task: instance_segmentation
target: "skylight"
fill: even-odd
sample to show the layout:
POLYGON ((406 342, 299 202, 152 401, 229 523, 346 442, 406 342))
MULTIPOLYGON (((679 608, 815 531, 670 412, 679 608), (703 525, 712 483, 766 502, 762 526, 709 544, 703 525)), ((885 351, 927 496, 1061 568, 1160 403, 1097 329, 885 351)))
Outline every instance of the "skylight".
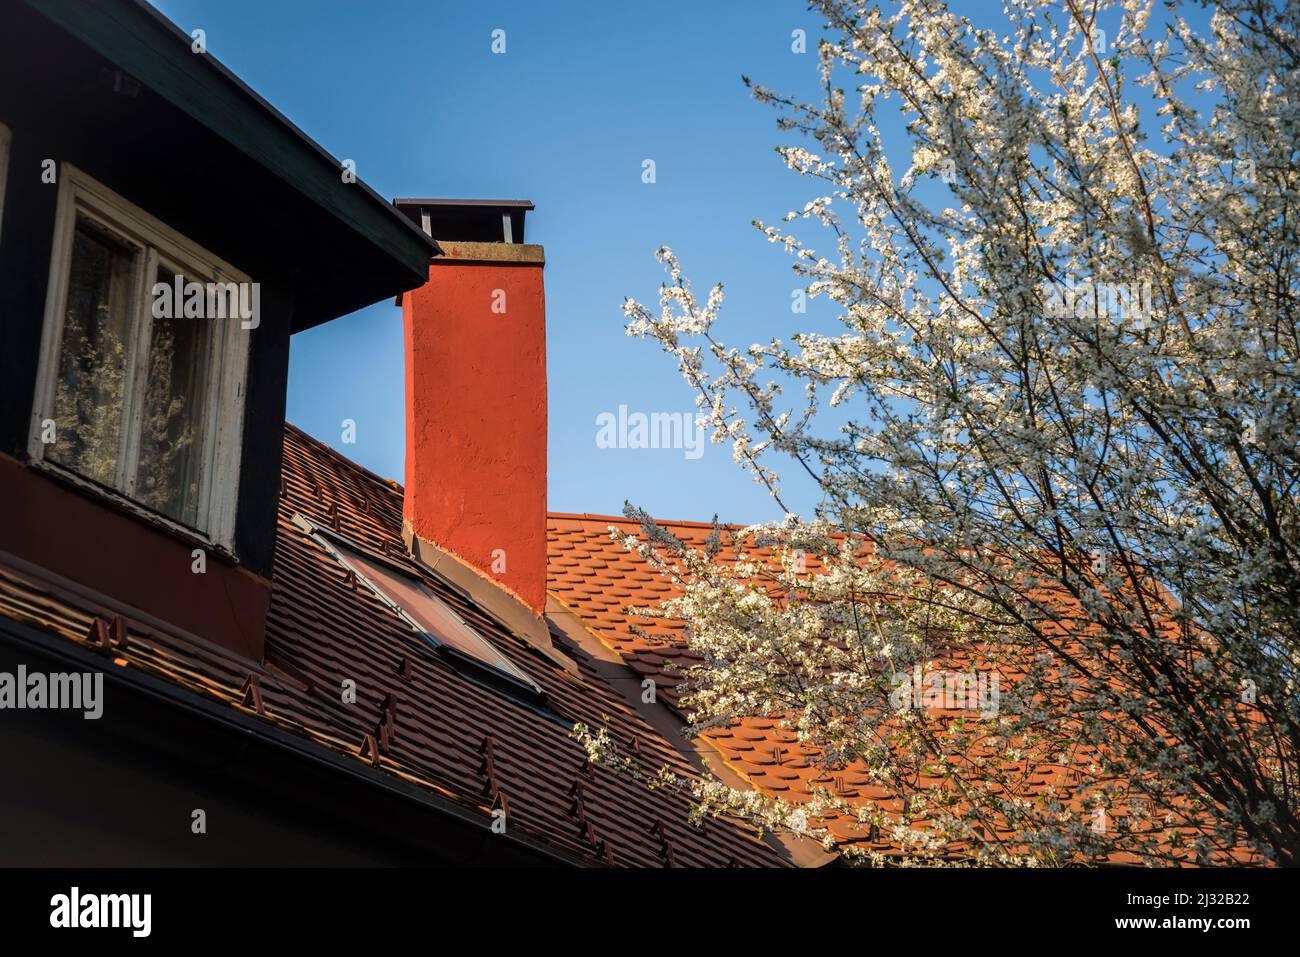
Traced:
POLYGON ((535 695, 542 695, 542 690, 527 675, 497 650, 472 626, 440 598, 419 578, 358 550, 333 535, 325 535, 321 529, 313 527, 314 537, 344 566, 355 574, 359 583, 367 587, 436 648, 449 652, 459 660, 518 686, 535 695))

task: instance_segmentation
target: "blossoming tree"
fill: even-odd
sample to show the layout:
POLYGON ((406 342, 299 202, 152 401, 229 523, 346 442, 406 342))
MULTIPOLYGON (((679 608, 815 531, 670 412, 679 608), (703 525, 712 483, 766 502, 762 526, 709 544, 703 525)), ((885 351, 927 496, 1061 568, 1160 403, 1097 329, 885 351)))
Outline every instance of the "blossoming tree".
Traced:
MULTIPOLYGON (((721 340, 721 286, 699 301, 669 250, 660 310, 627 301, 628 334, 654 339, 676 361, 714 432, 788 513, 782 523, 718 531, 706 548, 689 548, 648 519, 628 544, 677 582, 675 597, 645 613, 684 619, 695 656, 685 705, 695 734, 753 715, 780 715, 829 769, 854 765, 881 786, 875 799, 844 800, 827 790, 795 804, 712 782, 690 784, 700 813, 736 813, 772 826, 842 840, 825 822, 847 820, 864 837, 841 845, 862 855, 887 842, 909 860, 1060 864, 1101 860, 1300 863, 1300 712, 1295 681, 1300 645, 1300 577, 1297 186, 1300 182, 1300 7, 1281 0, 1229 0, 1206 12, 1143 2, 1009 0, 997 30, 974 24, 936 0, 905 0, 887 12, 864 0, 817 0, 828 29, 819 50, 822 101, 808 104, 753 86, 800 142, 779 151, 819 194, 780 225, 755 224, 789 252, 808 295, 832 302, 839 326, 736 349, 721 340), (1000 676, 997 713, 900 705, 900 681, 940 667, 1000 676), (784 468, 806 471, 822 493, 816 515, 795 517, 781 501, 784 468)), ((593 754, 636 770, 600 733, 579 729, 593 754)))

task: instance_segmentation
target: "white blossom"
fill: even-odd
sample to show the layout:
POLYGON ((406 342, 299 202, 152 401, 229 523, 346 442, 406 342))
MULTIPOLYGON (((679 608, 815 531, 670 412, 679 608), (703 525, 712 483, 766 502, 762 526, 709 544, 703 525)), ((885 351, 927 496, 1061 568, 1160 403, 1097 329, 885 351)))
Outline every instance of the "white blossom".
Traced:
MULTIPOLYGON (((700 303, 669 249, 659 311, 626 301, 627 333, 655 341, 676 361, 712 431, 786 512, 780 472, 793 466, 812 478, 823 493, 817 516, 719 532, 719 545, 691 550, 645 520, 644 535, 622 539, 678 585, 676 596, 642 613, 682 619, 698 662, 688 673, 690 732, 701 735, 751 716, 775 716, 822 756, 824 769, 862 768, 890 800, 810 795, 807 833, 872 861, 870 832, 914 862, 1014 863, 1224 861, 1228 858, 1300 862, 1300 720, 1293 691, 1300 648, 1300 421, 1296 157, 1300 142, 1300 11, 1285 2, 1222 2, 1203 33, 1150 0, 1065 5, 1009 0, 998 31, 983 30, 937 0, 903 0, 888 14, 864 0, 816 0, 830 28, 818 58, 826 98, 809 105, 757 86, 754 95, 778 109, 782 129, 806 139, 777 151, 791 169, 813 181, 814 198, 763 234, 791 254, 801 285, 836 308, 839 326, 736 349, 721 339, 722 286, 700 303), (892 676, 945 662, 998 671, 1005 701, 990 721, 889 708, 892 676), (886 110, 899 114, 911 143, 900 172, 887 160, 886 110), (1094 47, 1093 14, 1109 25, 1105 53, 1094 47), (831 248, 809 246, 808 225, 817 224, 831 248), (1131 292, 1149 288, 1150 314, 1135 308, 1131 292), (1249 708, 1239 701, 1243 677, 1257 690, 1249 708)), ((792 808, 766 796, 700 781, 689 786, 701 813, 731 813, 771 828, 790 823, 792 808)))

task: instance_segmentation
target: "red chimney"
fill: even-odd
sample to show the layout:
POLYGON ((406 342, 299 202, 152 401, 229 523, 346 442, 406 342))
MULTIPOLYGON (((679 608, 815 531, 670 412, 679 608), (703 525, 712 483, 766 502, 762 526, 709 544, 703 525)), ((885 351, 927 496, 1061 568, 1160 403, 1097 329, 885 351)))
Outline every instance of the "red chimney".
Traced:
POLYGON ((430 261, 428 284, 402 296, 405 344, 406 432, 404 524, 414 554, 467 586, 463 569, 457 574, 448 556, 509 592, 539 621, 546 602, 546 460, 547 413, 542 246, 522 244, 524 214, 533 204, 520 201, 466 201, 410 199, 394 203, 438 241, 444 253, 430 261))

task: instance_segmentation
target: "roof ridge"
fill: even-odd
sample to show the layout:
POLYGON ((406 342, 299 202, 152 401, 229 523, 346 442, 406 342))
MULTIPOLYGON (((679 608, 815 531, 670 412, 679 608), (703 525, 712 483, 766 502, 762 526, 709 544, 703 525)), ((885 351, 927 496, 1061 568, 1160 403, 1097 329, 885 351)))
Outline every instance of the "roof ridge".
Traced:
POLYGON ((383 477, 352 460, 323 441, 309 434, 301 428, 286 420, 284 424, 286 430, 290 430, 303 440, 305 444, 325 453, 358 474, 362 478, 382 486, 391 493, 404 497, 404 486, 394 480, 383 477))
MULTIPOLYGON (((325 442, 287 420, 284 425, 307 445, 326 454, 355 472, 362 478, 384 487, 389 492, 404 496, 404 486, 394 480, 383 477, 354 461, 325 442)), ((621 516, 596 513, 574 513, 548 510, 546 514, 548 519, 604 522, 627 525, 640 525, 636 520, 621 516)), ((714 527, 714 522, 689 520, 655 518, 658 525, 710 529, 714 527)), ((727 529, 737 529, 747 527, 745 523, 733 522, 720 522, 720 527, 727 529)))
MULTIPOLYGON (((547 519, 606 522, 610 523, 640 526, 639 521, 625 517, 592 513, 572 513, 552 511, 547 511, 547 519)), ((710 529, 714 528, 714 523, 690 520, 664 519, 655 518, 655 522, 659 525, 710 529)), ((747 527, 744 523, 720 522, 720 527, 727 529, 737 529, 747 527)))

